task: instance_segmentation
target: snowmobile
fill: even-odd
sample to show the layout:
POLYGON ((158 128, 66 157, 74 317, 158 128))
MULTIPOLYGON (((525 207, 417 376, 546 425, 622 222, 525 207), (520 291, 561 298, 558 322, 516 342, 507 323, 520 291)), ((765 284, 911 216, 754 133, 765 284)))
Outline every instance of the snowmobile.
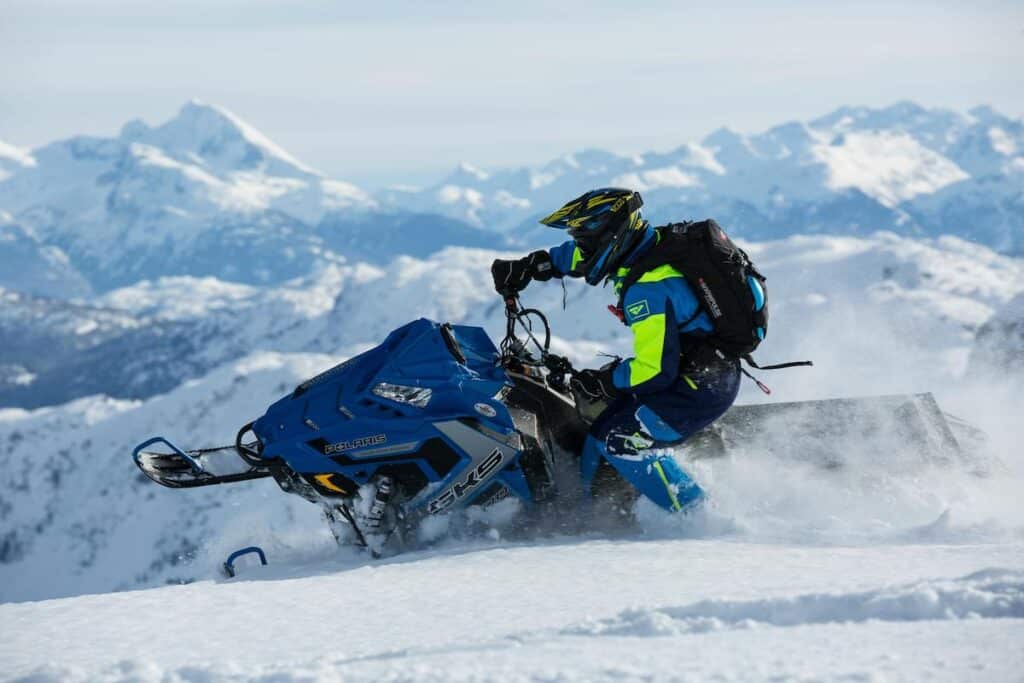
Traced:
MULTIPOLYGON (((522 309, 517 298, 506 300, 507 334, 498 349, 482 328, 419 319, 392 331, 381 344, 306 381, 269 407, 262 417, 241 427, 232 446, 184 451, 162 436, 150 439, 134 448, 133 459, 147 477, 169 488, 198 487, 272 477, 281 489, 319 505, 336 539, 366 547, 375 554, 402 548, 407 535, 426 517, 472 507, 484 509, 513 497, 531 511, 550 509, 564 489, 564 473, 574 469, 588 426, 567 383, 574 369, 566 358, 550 353, 551 330, 545 315, 536 309, 522 309)), ((631 499, 628 483, 602 470, 593 494, 623 504, 631 499)))
MULTIPOLYGON (((184 451, 162 436, 137 445, 132 456, 145 476, 170 488, 190 488, 272 477, 281 489, 318 505, 338 543, 355 543, 375 555, 400 551, 425 518, 461 511, 471 518, 511 499, 518 501, 514 515, 532 529, 542 523, 569 534, 589 526, 627 525, 639 491, 604 462, 586 500, 580 500, 578 458, 586 432, 597 411, 574 397, 568 381, 575 369, 568 360, 550 352, 551 330, 546 317, 536 309, 522 309, 517 298, 506 301, 507 329, 499 349, 481 328, 419 319, 395 330, 381 344, 306 381, 269 407, 263 416, 239 429, 233 446, 184 451)), ((850 453, 876 454, 879 466, 892 468, 900 458, 910 466, 956 464, 984 477, 989 466, 973 457, 985 435, 941 411, 931 394, 919 394, 734 406, 714 424, 693 436, 685 446, 686 459, 747 455, 750 444, 781 461, 810 462, 827 470, 842 469, 850 453), (894 441, 906 445, 906 453, 894 452, 894 441)))

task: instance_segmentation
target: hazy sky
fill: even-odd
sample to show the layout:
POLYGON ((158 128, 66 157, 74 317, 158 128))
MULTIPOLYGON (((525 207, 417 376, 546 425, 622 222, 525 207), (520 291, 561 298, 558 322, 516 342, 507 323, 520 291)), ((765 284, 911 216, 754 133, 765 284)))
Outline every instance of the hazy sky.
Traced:
POLYGON ((330 175, 368 185, 434 180, 462 159, 484 166, 536 163, 588 145, 626 152, 671 148, 725 125, 741 130, 759 130, 784 120, 813 118, 843 104, 885 105, 901 99, 962 110, 985 102, 1015 117, 1024 113, 1024 2, 877 2, 697 3, 555 2, 338 1, 0 0, 0 140, 29 147, 78 133, 112 135, 131 117, 156 123, 171 117, 185 100, 195 97, 227 106, 299 158, 330 175))

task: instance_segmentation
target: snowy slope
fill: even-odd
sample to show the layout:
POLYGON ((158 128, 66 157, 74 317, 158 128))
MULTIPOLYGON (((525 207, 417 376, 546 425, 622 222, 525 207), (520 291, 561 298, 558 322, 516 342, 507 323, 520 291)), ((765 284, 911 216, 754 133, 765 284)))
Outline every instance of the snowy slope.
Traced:
POLYGON ((197 495, 174 496, 172 491, 155 488, 130 464, 131 447, 149 434, 164 432, 183 441, 223 442, 232 438, 230 433, 262 411, 267 397, 282 393, 331 362, 327 357, 260 355, 218 369, 200 382, 192 383, 143 404, 97 397, 81 399, 56 409, 0 411, 4 468, 0 510, 4 523, 0 551, 0 572, 5 580, 4 599, 111 590, 161 578, 188 577, 192 571, 176 568, 194 554, 199 544, 230 527, 242 509, 262 509, 270 529, 274 518, 291 522, 290 508, 302 505, 302 511, 315 518, 315 510, 298 499, 294 502, 277 493, 272 482, 204 491, 197 495))
POLYGON ((65 253, 57 247, 44 245, 33 232, 14 222, 7 213, 0 211, 0 287, 21 292, 25 294, 64 299, 89 296, 92 292, 90 284, 71 264, 65 253))
POLYGON ((377 275, 378 270, 364 264, 352 267, 330 265, 308 278, 265 289, 207 278, 176 277, 143 282, 116 290, 85 304, 6 293, 0 311, 0 341, 6 341, 4 357, 8 365, 22 369, 19 376, 32 378, 0 387, 0 405, 31 407, 63 403, 74 398, 99 393, 121 398, 145 398, 168 390, 189 379, 199 377, 218 365, 258 349, 294 350, 311 346, 323 333, 318 325, 345 287, 377 275), (49 353, 39 353, 39 348, 49 348, 49 353))
POLYGON ((590 541, 440 553, 358 567, 325 559, 289 567, 249 568, 231 583, 210 581, 145 591, 0 607, 0 619, 9 633, 0 643, 3 678, 42 681, 410 681, 837 680, 1014 681, 1024 661, 1019 644, 1024 625, 1022 545, 909 545, 829 548, 699 540, 652 540, 644 541, 590 541))

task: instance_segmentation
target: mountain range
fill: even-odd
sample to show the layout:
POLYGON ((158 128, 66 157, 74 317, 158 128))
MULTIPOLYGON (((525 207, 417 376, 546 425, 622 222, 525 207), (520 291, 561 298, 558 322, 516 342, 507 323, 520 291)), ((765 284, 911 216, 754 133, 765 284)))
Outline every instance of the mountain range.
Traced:
MULTIPOLYGON (((473 306, 493 304, 484 278, 470 277, 464 267, 436 267, 437 252, 450 248, 523 250, 560 241, 560 237, 535 219, 592 186, 626 185, 644 193, 646 215, 655 222, 712 215, 741 240, 761 242, 813 234, 870 236, 881 230, 938 245, 950 234, 985 246, 983 259, 1019 253, 1024 242, 1024 123, 982 106, 964 114, 902 102, 883 109, 845 107, 807 123, 789 122, 754 135, 723 129, 673 150, 628 156, 590 149, 532 167, 486 171, 465 163, 440 182, 425 188, 392 188, 373 193, 311 169, 225 108, 192 100, 173 119, 156 126, 130 120, 114 138, 76 137, 29 150, 0 144, 0 405, 38 407, 96 394, 136 400, 159 394, 255 350, 333 352, 373 341, 417 311, 455 319, 478 316, 473 306), (472 306, 455 305, 469 285, 477 298, 472 306), (432 277, 421 281, 415 274, 426 268, 432 277)), ((475 265, 486 275, 486 257, 475 265)))
POLYGON ((0 259, 0 286, 16 289, 32 283, 23 272, 15 279, 12 264, 28 255, 43 270, 60 253, 72 268, 28 289, 30 294, 81 293, 78 278, 84 278, 97 293, 143 280, 172 275, 214 276, 231 282, 273 284, 308 274, 319 264, 352 260, 380 261, 396 253, 425 255, 436 250, 438 244, 494 245, 494 237, 454 219, 402 210, 383 210, 366 192, 347 182, 328 179, 290 156, 267 138, 223 108, 191 101, 172 120, 153 128, 138 120, 127 123, 116 138, 74 137, 26 152, 0 145, 0 208, 6 232, 16 236, 17 251, 5 249, 0 259))
POLYGON ((712 216, 734 233, 748 239, 775 239, 793 234, 864 234, 883 229, 910 236, 953 234, 977 241, 1007 254, 1024 252, 1024 122, 980 106, 965 114, 901 102, 886 108, 845 107, 808 122, 788 122, 756 134, 743 134, 724 128, 670 151, 625 156, 594 149, 557 159, 536 167, 487 171, 465 164, 436 185, 420 190, 398 189, 378 195, 380 205, 440 212, 483 227, 495 227, 532 242, 551 241, 534 221, 591 186, 625 186, 640 190, 647 201, 648 217, 657 222, 712 216))
POLYGON ((625 156, 593 148, 531 167, 485 171, 465 163, 439 182, 426 188, 389 188, 373 194, 346 181, 329 179, 299 161, 234 114, 218 106, 192 100, 171 120, 155 127, 138 120, 128 121, 116 138, 76 137, 26 151, 0 141, 0 286, 31 294, 71 298, 165 276, 208 276, 249 284, 274 284, 308 274, 322 262, 386 262, 396 253, 423 257, 445 246, 495 247, 551 243, 555 236, 534 221, 594 185, 624 185, 643 192, 649 219, 657 222, 712 215, 739 237, 758 241, 796 234, 866 234, 882 229, 909 236, 958 235, 1011 255, 1024 251, 1024 122, 980 106, 965 114, 903 102, 885 108, 845 107, 808 122, 788 122, 758 134, 743 134, 724 128, 672 150, 625 156))

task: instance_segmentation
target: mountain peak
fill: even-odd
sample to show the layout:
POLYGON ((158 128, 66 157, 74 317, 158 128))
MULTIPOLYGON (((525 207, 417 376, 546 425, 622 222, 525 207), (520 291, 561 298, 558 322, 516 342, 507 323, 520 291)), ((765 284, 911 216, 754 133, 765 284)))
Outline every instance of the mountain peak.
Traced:
POLYGON ((894 117, 906 118, 915 116, 929 112, 924 107, 910 100, 901 100, 881 110, 881 112, 888 114, 894 117))
POLYGON ((704 138, 701 144, 709 146, 729 145, 736 144, 742 140, 744 136, 736 131, 726 126, 721 126, 713 131, 704 138))
POLYGON ((184 104, 173 119, 152 129, 140 120, 131 121, 124 126, 121 133, 122 139, 156 145, 163 149, 196 156, 212 167, 228 169, 251 169, 263 167, 276 175, 321 175, 284 150, 262 133, 226 108, 193 98, 184 104))
POLYGON ((1008 118, 989 105, 980 105, 969 110, 968 114, 983 123, 989 123, 1005 121, 1008 118))
POLYGON ((190 99, 180 109, 174 120, 180 121, 199 128, 228 130, 244 136, 251 127, 234 114, 225 108, 197 99, 190 99))

